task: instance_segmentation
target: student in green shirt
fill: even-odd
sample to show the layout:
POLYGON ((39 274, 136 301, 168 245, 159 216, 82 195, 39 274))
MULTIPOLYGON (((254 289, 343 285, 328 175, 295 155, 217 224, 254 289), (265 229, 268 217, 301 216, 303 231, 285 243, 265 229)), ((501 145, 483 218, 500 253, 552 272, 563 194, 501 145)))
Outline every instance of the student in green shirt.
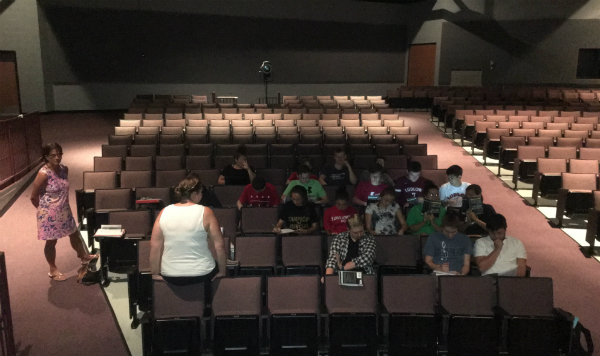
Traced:
POLYGON ((311 172, 309 167, 305 165, 301 165, 298 169, 298 180, 295 180, 290 183, 284 192, 281 198, 282 202, 286 203, 285 202, 286 197, 289 196, 290 192, 292 188, 298 185, 302 186, 306 189, 308 196, 309 201, 320 204, 328 204, 328 198, 324 190, 319 181, 314 179, 310 179, 311 172))
MULTIPOLYGON (((411 208, 407 216, 406 220, 412 235, 421 236, 430 234, 437 231, 437 232, 441 231, 442 220, 447 210, 443 207, 440 207, 439 217, 436 218, 433 214, 428 213, 422 214, 423 202, 411 208)), ((425 186, 425 199, 435 201, 439 201, 439 188, 433 184, 425 186)))

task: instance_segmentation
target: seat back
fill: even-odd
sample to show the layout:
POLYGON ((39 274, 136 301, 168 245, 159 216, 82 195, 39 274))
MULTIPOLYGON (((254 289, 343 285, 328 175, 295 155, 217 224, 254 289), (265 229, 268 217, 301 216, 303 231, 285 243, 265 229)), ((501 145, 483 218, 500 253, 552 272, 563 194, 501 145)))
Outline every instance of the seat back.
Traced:
POLYGON ((319 295, 320 285, 319 276, 270 276, 267 280, 268 291, 267 298, 267 305, 270 314, 317 314, 319 309, 319 295))
POLYGON ((237 202, 243 191, 245 187, 244 185, 218 185, 213 187, 214 193, 221 203, 223 207, 228 208, 237 207, 237 202))
POLYGON ((252 237, 240 236, 236 238, 235 259, 240 262, 240 267, 270 267, 275 268, 277 264, 276 255, 276 236, 270 236, 252 237))
POLYGON ((234 239, 237 233, 238 228, 237 213, 237 209, 229 208, 212 208, 213 212, 218 223, 222 230, 222 235, 227 238, 234 239))
POLYGON ((242 232, 247 234, 252 233, 254 234, 259 233, 269 233, 272 231, 273 227, 278 221, 278 207, 251 207, 249 208, 245 207, 241 209, 241 228, 242 232))
POLYGON ((110 210, 127 210, 133 208, 133 197, 132 190, 123 188, 124 189, 97 189, 95 192, 95 211, 110 210))
POLYGON ((131 188, 148 187, 152 187, 152 171, 121 171, 120 184, 121 188, 131 188))
POLYGON ((554 158, 537 158, 537 171, 543 174, 559 174, 567 171, 567 163, 566 159, 554 158))
POLYGON ((420 240, 414 236, 383 235, 374 237, 376 244, 376 261, 379 266, 400 266, 417 267, 417 260, 420 259, 420 240))
POLYGON ((153 280, 153 317, 156 319, 165 319, 187 317, 194 317, 199 318, 203 317, 205 305, 205 299, 204 286, 202 283, 182 286, 173 285, 168 283, 163 280, 153 280))
POLYGON ((525 146, 526 142, 526 137, 522 136, 501 136, 500 139, 500 145, 501 149, 517 149, 518 146, 525 146))
POLYGON ((584 145, 583 144, 583 138, 579 137, 574 137, 566 138, 560 137, 558 138, 557 139, 557 146, 560 147, 574 147, 579 148, 584 145))
POLYGON ((499 141, 501 136, 509 136, 511 131, 507 128, 488 128, 486 131, 486 137, 488 140, 499 141))
POLYGON ((113 189, 117 188, 117 172, 83 172, 83 191, 92 191, 98 189, 113 189))
POLYGON ((405 275, 393 276, 383 276, 382 281, 382 288, 383 304, 389 313, 416 314, 435 314, 436 294, 436 277, 429 275, 405 275))
POLYGON ((429 170, 438 169, 438 162, 437 155, 431 155, 427 156, 413 156, 411 157, 411 161, 415 162, 415 161, 420 163, 422 167, 422 169, 427 169, 429 170))
POLYGON ((457 278, 454 276, 440 276, 438 279, 439 299, 441 306, 451 315, 488 316, 494 316, 493 309, 496 304, 496 291, 494 287, 494 280, 490 277, 474 277, 468 276, 457 278))
POLYGON ((212 312, 214 316, 256 315, 260 315, 261 303, 261 277, 239 277, 237 278, 224 278, 218 279, 212 282, 213 299, 212 304, 212 312))
POLYGON ((423 169, 421 172, 421 176, 426 179, 431 180, 436 186, 440 187, 448 181, 446 173, 444 169, 437 169, 431 170, 427 169, 423 169))
POLYGON ((531 277, 498 277, 497 282, 498 306, 513 316, 546 317, 552 317, 554 308, 553 301, 553 284, 551 278, 531 277))
POLYGON ((127 211, 109 212, 109 224, 114 225, 121 225, 125 232, 125 236, 141 238, 146 238, 150 236, 152 229, 152 210, 138 210, 136 211, 127 211))
POLYGON ((598 160, 574 159, 570 160, 569 169, 569 173, 589 173, 600 174, 599 169, 598 160))
POLYGON ((188 172, 184 169, 175 170, 156 171, 156 187, 176 187, 186 176, 188 172))
POLYGON ((582 147, 580 150, 580 159, 584 159, 587 160, 591 159, 600 161, 600 145, 598 145, 597 148, 582 147))
POLYGON ((160 199, 165 207, 172 203, 172 193, 171 188, 166 187, 164 188, 147 188, 141 187, 135 189, 135 198, 138 199, 146 198, 155 199, 160 199))
POLYGON ((555 158, 572 159, 576 159, 577 157, 577 149, 574 145, 570 147, 549 147, 548 152, 548 158, 555 158))
POLYGON ((577 173, 562 173, 562 188, 569 190, 582 190, 593 191, 597 189, 597 174, 577 173))
POLYGON ((528 145, 531 146, 550 147, 554 145, 554 138, 552 137, 529 137, 528 140, 528 145))
POLYGON ((122 157, 94 157, 94 172, 119 172, 122 170, 122 166, 123 162, 122 157))
POLYGON ((363 274, 363 287, 351 287, 339 285, 339 277, 336 275, 328 275, 324 277, 325 281, 325 304, 330 314, 337 313, 375 313, 377 305, 377 280, 376 276, 363 274))
POLYGON ((322 266, 322 241, 320 235, 302 235, 298 236, 284 235, 281 237, 282 259, 284 266, 322 266))

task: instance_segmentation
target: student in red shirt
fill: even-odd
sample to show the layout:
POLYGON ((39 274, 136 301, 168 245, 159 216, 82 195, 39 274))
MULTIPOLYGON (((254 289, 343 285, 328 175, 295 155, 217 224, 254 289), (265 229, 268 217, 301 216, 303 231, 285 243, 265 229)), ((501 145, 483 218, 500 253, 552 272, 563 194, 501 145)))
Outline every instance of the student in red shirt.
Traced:
POLYGON ((356 211, 353 207, 348 205, 349 201, 349 195, 344 186, 341 186, 336 192, 335 201, 335 205, 331 207, 324 212, 324 228, 329 235, 339 234, 348 230, 347 221, 348 218, 355 215, 356 211))
POLYGON ((353 199, 353 203, 357 205, 366 207, 370 201, 371 202, 378 200, 379 195, 388 185, 383 183, 383 179, 384 169, 380 164, 376 163, 372 163, 370 167, 369 166, 370 180, 368 181, 363 181, 359 183, 355 191, 353 199))
POLYGON ((425 187, 427 180, 421 176, 421 164, 415 161, 410 163, 408 175, 400 178, 395 182, 396 201, 402 209, 408 208, 411 205, 421 204, 423 200, 425 187))
MULTIPOLYGON (((312 168, 313 169, 310 158, 305 156, 299 158, 298 163, 298 167, 302 165, 305 165, 309 167, 312 172, 312 168)), ((292 181, 300 179, 298 178, 298 174, 297 172, 293 172, 289 177, 286 182, 286 185, 289 185, 292 181)), ((319 180, 318 179, 320 178, 314 174, 311 173, 310 178, 311 179, 319 180)))
POLYGON ((246 186, 237 202, 238 209, 240 209, 244 206, 251 207, 271 207, 279 205, 279 198, 275 187, 271 184, 266 182, 264 178, 259 175, 252 180, 252 183, 246 186))

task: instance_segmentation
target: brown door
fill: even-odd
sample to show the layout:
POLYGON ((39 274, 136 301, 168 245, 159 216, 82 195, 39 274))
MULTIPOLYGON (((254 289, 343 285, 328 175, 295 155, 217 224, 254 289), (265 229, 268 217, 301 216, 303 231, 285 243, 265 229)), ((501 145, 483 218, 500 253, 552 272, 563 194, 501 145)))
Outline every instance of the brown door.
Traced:
POLYGON ((435 69, 436 49, 436 44, 419 44, 410 46, 408 70, 408 86, 433 86, 434 84, 435 69))
POLYGON ((21 113, 17 71, 16 60, 16 53, 13 51, 0 51, 0 115, 15 115, 21 113))

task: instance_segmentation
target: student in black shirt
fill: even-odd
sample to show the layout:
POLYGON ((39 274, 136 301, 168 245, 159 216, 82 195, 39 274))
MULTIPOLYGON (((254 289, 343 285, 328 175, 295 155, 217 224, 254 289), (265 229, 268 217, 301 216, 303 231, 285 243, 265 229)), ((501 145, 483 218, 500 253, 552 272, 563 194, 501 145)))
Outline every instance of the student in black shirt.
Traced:
MULTIPOLYGON (((486 227, 486 223, 489 221, 490 217, 496 214, 495 210, 490 204, 482 204, 483 212, 482 214, 476 215, 470 208, 465 212, 466 218, 461 230, 463 231, 465 235, 472 235, 487 236, 488 234, 486 227)), ((480 198, 483 203, 482 191, 481 187, 475 183, 466 187, 465 199, 480 198)))
POLYGON ((347 156, 344 148, 340 147, 336 148, 334 156, 335 162, 328 164, 322 167, 319 179, 322 185, 334 185, 338 186, 343 185, 352 185, 357 183, 357 178, 352 168, 347 160, 347 156))
POLYGON ((295 230, 295 233, 302 234, 307 234, 316 233, 318 226, 318 216, 313 206, 308 203, 308 198, 306 189, 302 185, 297 185, 292 188, 290 192, 290 196, 292 200, 285 203, 280 213, 279 220, 273 230, 276 233, 280 233, 284 223, 287 228, 295 230))
POLYGON ((256 177, 254 170, 248 165, 247 158, 245 154, 245 150, 239 149, 234 156, 234 164, 228 165, 221 170, 218 182, 219 185, 246 185, 250 184, 252 180, 256 177))

